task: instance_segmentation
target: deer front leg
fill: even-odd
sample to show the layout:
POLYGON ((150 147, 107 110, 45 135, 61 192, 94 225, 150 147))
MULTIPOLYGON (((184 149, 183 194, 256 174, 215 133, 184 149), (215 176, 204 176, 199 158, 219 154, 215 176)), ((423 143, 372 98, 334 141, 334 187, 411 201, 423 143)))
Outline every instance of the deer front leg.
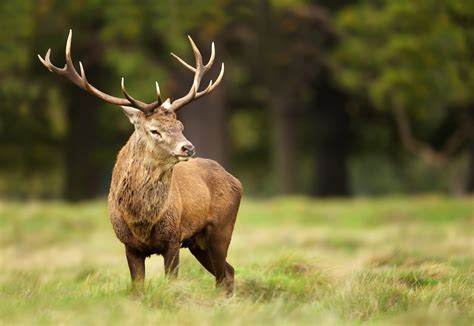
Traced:
POLYGON ((126 246, 126 256, 130 272, 131 277, 133 284, 142 284, 144 280, 145 276, 145 256, 126 246))
POLYGON ((163 253, 164 261, 165 275, 171 278, 175 278, 178 276, 179 264, 179 255, 180 243, 178 242, 169 242, 166 247, 163 253))

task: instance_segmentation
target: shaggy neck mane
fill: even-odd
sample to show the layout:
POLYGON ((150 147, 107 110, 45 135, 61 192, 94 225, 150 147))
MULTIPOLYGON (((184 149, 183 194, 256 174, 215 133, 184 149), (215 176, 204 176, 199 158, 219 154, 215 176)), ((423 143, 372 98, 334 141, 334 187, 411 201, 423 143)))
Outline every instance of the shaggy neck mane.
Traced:
POLYGON ((157 159, 152 149, 147 148, 146 144, 141 140, 135 132, 121 151, 117 160, 120 164, 115 167, 114 171, 115 189, 114 194, 119 210, 123 212, 124 218, 132 232, 138 239, 145 241, 148 237, 152 228, 159 220, 168 207, 168 200, 170 191, 172 172, 172 166, 157 159))

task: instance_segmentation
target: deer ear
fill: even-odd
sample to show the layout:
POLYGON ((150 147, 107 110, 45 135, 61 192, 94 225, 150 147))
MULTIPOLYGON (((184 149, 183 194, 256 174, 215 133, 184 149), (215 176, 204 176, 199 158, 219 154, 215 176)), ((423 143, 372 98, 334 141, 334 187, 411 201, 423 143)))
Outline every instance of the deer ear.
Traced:
POLYGON ((140 116, 144 113, 138 109, 132 107, 126 106, 121 106, 122 109, 125 114, 129 119, 132 124, 134 124, 138 123, 140 116))

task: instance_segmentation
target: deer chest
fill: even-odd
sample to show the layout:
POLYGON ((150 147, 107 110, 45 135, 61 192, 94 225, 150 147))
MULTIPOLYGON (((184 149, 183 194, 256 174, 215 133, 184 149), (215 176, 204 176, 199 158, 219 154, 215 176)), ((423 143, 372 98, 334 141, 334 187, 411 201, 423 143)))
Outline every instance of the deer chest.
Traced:
POLYGON ((138 183, 133 180, 124 178, 122 181, 119 188, 115 190, 111 197, 118 209, 121 219, 123 219, 133 236, 143 243, 149 243, 155 241, 172 241, 176 236, 178 227, 176 218, 172 207, 169 203, 169 191, 163 183, 157 182, 146 181, 138 183))

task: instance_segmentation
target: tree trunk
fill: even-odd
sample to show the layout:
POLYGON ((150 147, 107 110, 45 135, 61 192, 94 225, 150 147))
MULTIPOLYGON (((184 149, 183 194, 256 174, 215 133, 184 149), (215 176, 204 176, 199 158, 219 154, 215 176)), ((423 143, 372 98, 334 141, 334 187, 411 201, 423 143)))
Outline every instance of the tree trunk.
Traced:
POLYGON ((179 111, 179 118, 183 123, 185 127, 184 132, 186 138, 192 142, 196 149, 197 156, 215 160, 225 167, 228 165, 228 134, 226 126, 227 116, 227 112, 225 102, 225 95, 224 82, 210 94, 196 101, 179 111))
POLYGON ((346 109, 347 96, 324 81, 317 89, 316 104, 314 110, 314 122, 316 137, 315 147, 316 165, 316 173, 312 191, 314 195, 323 197, 334 196, 349 196, 348 168, 349 132, 349 119, 346 109))
POLYGON ((284 99, 279 96, 274 96, 269 102, 272 121, 272 136, 271 159, 272 157, 276 193, 281 194, 288 194, 297 192, 298 188, 297 175, 298 168, 297 149, 297 145, 294 140, 295 138, 295 113, 290 111, 291 106, 288 102, 288 98, 284 99))
POLYGON ((298 191, 298 166, 295 130, 295 116, 294 112, 296 87, 299 76, 286 65, 283 69, 276 66, 273 58, 275 51, 280 48, 277 26, 270 1, 262 0, 258 2, 259 14, 256 23, 258 34, 258 40, 255 46, 255 61, 253 65, 256 70, 257 79, 265 86, 266 96, 264 100, 268 110, 268 114, 272 123, 270 151, 275 194, 290 194, 298 191), (282 78, 286 82, 281 82, 282 78))
POLYGON ((67 99, 69 100, 67 111, 69 130, 66 140, 65 156, 65 196, 67 200, 76 201, 95 197, 99 188, 100 178, 100 168, 94 158, 94 154, 96 150, 97 126, 97 112, 99 104, 97 99, 81 90, 73 85, 67 85, 68 91, 67 99))
POLYGON ((469 152, 469 159, 468 172, 468 176, 466 188, 466 192, 470 194, 474 193, 474 139, 471 139, 468 150, 469 152))
MULTIPOLYGON (((474 194, 474 135, 471 133, 468 140, 469 141, 468 146, 469 159, 468 172, 468 177, 466 187, 466 193, 470 194, 474 194)), ((467 119, 471 120, 471 125, 474 121, 474 105, 472 104, 471 104, 468 109, 468 114, 467 119)), ((471 130, 472 132, 472 127, 471 130)))

